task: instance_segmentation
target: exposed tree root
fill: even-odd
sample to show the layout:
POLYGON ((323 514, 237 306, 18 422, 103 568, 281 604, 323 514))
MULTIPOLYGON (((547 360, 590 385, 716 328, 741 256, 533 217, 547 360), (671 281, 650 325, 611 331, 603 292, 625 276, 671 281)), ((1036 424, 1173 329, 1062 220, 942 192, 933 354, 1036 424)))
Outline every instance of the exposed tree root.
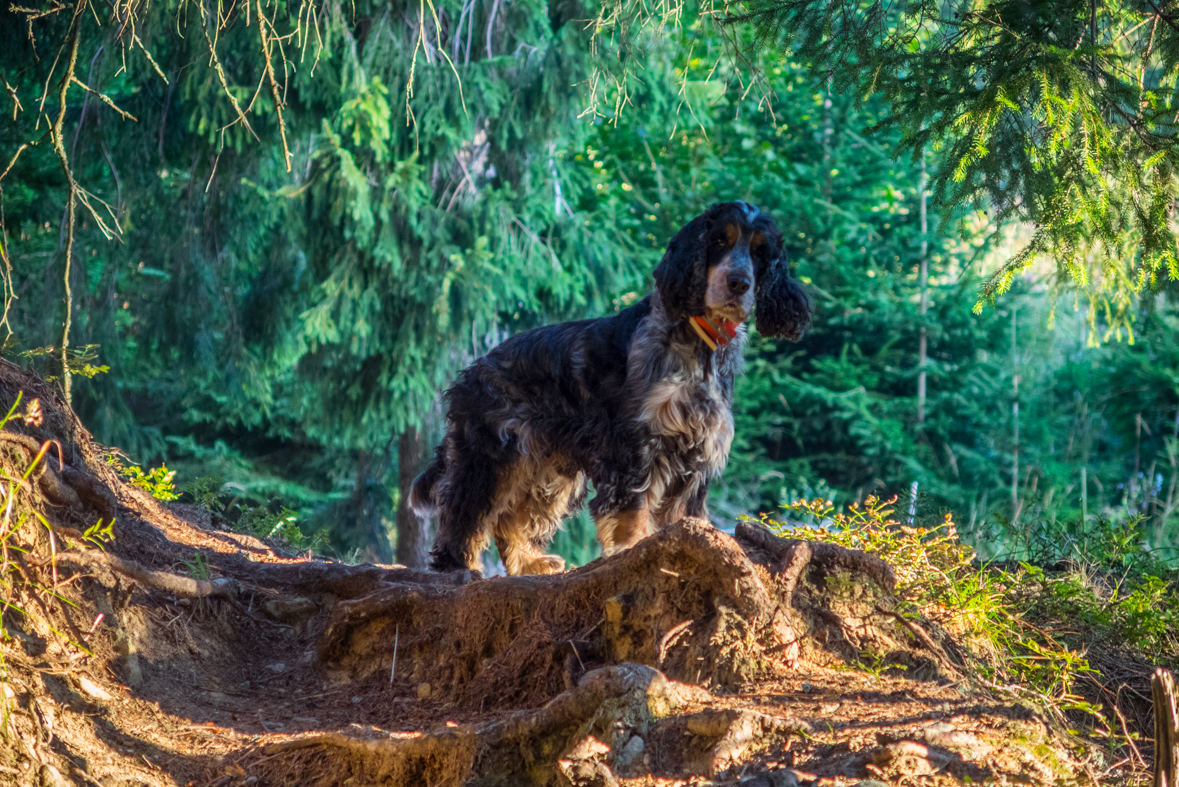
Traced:
MULTIPOLYGON (((333 750, 329 756, 319 761, 314 781, 302 782, 309 785, 339 784, 351 777, 362 783, 415 784, 463 784, 474 777, 489 784, 545 784, 554 780, 560 760, 576 754, 575 746, 591 735, 605 745, 589 755, 611 753, 607 767, 625 767, 625 749, 632 738, 648 736, 658 721, 708 701, 710 695, 697 688, 667 680, 663 674, 646 666, 625 663, 588 672, 577 687, 560 694, 539 710, 515 712, 504 719, 477 725, 466 725, 409 739, 358 739, 344 734, 314 735, 285 741, 266 748, 265 755, 294 755, 316 749, 333 750)), ((273 772, 305 772, 306 754, 298 754, 273 772)), ((716 735, 722 736, 729 727, 725 724, 716 735)))
POLYGON ((197 579, 166 572, 149 570, 133 561, 121 558, 113 554, 96 550, 74 550, 61 553, 60 559, 91 564, 98 563, 105 565, 147 587, 159 589, 179 597, 190 598, 218 597, 233 600, 238 586, 235 580, 224 577, 211 580, 197 579))
POLYGON ((822 662, 855 660, 865 648, 894 653, 907 665, 937 668, 948 662, 940 649, 926 654, 898 643, 906 638, 903 621, 890 615, 892 570, 876 557, 834 546, 778 538, 767 531, 743 528, 735 540, 700 520, 685 519, 622 553, 565 574, 541 577, 505 577, 459 586, 396 581, 370 595, 337 605, 319 647, 320 662, 343 678, 357 679, 392 666, 395 639, 399 653, 398 677, 412 688, 422 684, 461 703, 535 704, 575 684, 581 674, 600 665, 628 661, 658 668, 677 680, 710 685, 738 684, 795 665, 806 653, 822 662), (882 592, 866 590, 874 581, 882 592))
MULTIPOLYGON (((781 538, 757 525, 741 525, 732 537, 701 520, 685 519, 626 551, 564 574, 482 580, 468 572, 440 574, 394 566, 357 566, 281 554, 256 538, 217 530, 207 514, 191 506, 163 503, 121 481, 69 408, 41 381, 0 360, 0 407, 40 397, 45 420, 12 421, 0 435, 0 463, 10 479, 12 509, 0 537, 0 718, 19 747, 0 747, 0 782, 59 784, 252 784, 523 785, 611 787, 623 779, 657 773, 683 785, 701 777, 729 783, 757 762, 765 785, 803 784, 783 763, 788 748, 814 758, 833 756, 821 742, 832 712, 826 695, 850 694, 868 714, 882 701, 912 702, 902 720, 925 713, 914 691, 947 703, 950 690, 912 680, 955 676, 961 663, 952 641, 931 624, 899 614, 892 568, 874 556, 828 544, 781 538), (97 550, 84 534, 98 519, 115 519, 114 541, 97 550), (903 691, 879 692, 878 676, 890 666, 906 667, 903 691), (868 657, 874 673, 853 691, 854 665, 868 657), (807 682, 836 675, 820 690, 807 682)), ((955 770, 981 782, 995 773, 981 761, 995 752, 956 731, 930 729, 844 751, 826 774, 917 765, 955 770), (942 754, 967 741, 963 756, 942 754)), ((857 735, 861 720, 845 711, 841 736, 857 735)), ((1016 734, 1040 742, 1032 726, 1016 734)))

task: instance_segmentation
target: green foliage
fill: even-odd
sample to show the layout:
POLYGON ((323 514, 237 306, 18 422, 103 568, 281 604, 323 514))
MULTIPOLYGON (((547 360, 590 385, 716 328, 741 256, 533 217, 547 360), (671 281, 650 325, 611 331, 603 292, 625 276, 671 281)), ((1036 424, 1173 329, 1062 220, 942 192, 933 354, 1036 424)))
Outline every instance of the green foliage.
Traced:
MULTIPOLYGON (((1090 734, 1100 737, 1119 727, 1109 718, 1108 699, 1100 690, 1108 670, 1117 670, 1120 658, 1135 657, 1162 664, 1179 664, 1179 603, 1175 581, 1161 579, 1157 573, 1167 569, 1139 541, 1116 538, 1087 541, 1089 551, 1066 569, 1051 572, 1023 562, 1012 571, 977 564, 974 550, 962 543, 951 516, 927 523, 919 516, 906 525, 894 518, 895 498, 885 502, 871 496, 861 505, 838 510, 826 499, 803 500, 784 506, 788 518, 781 522, 762 515, 762 522, 784 536, 829 542, 879 555, 893 566, 898 578, 896 592, 903 614, 918 614, 950 631, 969 653, 973 673, 990 689, 1039 705, 1070 727, 1074 718, 1087 718, 1090 734)), ((879 654, 864 653, 863 666, 870 671, 881 669, 879 654)), ((1133 533, 1136 522, 1110 529, 1133 533)))
MULTIPOLYGON (((146 468, 164 463, 185 478, 221 477, 245 503, 295 510, 304 532, 330 527, 333 550, 380 559, 396 492, 396 436, 409 424, 439 430, 438 396, 455 371, 512 333, 555 320, 605 314, 641 298, 666 242, 683 223, 716 199, 746 198, 772 214, 784 231, 791 261, 816 303, 815 329, 798 346, 753 338, 735 400, 736 435, 729 470, 711 494, 710 509, 723 521, 804 495, 845 503, 906 492, 917 481, 922 510, 956 510, 964 538, 992 557, 1034 558, 1042 544, 1081 539, 1098 517, 1118 522, 1141 513, 1143 535, 1156 547, 1177 546, 1179 363, 1175 306, 1164 299, 1142 301, 1130 334, 1116 300, 1077 303, 1046 267, 1014 280, 1000 306, 973 317, 981 275, 1020 244, 984 215, 961 209, 920 231, 921 161, 894 152, 912 141, 892 98, 816 82, 809 62, 754 43, 748 26, 718 26, 694 7, 601 3, 576 12, 529 2, 503 6, 490 30, 489 8, 437 3, 442 31, 415 26, 419 8, 327 2, 291 14, 295 30, 315 7, 321 25, 285 86, 289 173, 269 91, 250 100, 265 71, 255 28, 233 10, 216 43, 228 82, 258 139, 240 122, 210 61, 198 15, 180 16, 177 3, 154 4, 137 18, 138 34, 168 82, 136 48, 126 58, 87 15, 80 47, 86 80, 139 120, 132 124, 79 88, 68 95, 67 128, 76 178, 117 213, 121 239, 112 244, 86 210, 79 213, 74 270, 74 343, 100 347, 113 373, 76 381, 73 404, 101 442, 119 446, 146 468), (917 345, 924 327, 929 345, 926 419, 916 423, 917 345), (929 279, 918 281, 922 242, 928 243, 929 279), (599 37, 571 23, 596 14, 599 37), (1011 412, 1017 376, 1020 418, 1011 412)), ((60 342, 63 175, 48 145, 27 148, 3 182, 3 233, 12 268, 11 353, 60 342)), ((13 151, 38 133, 33 110, 53 60, 35 57, 19 14, 0 9, 0 68, 27 110, 0 127, 0 150, 13 151)), ((592 529, 585 518, 568 524, 556 546, 575 565, 595 556, 592 529)), ((964 176, 1024 153, 991 145, 964 176)), ((33 23, 40 41, 65 34, 56 14, 33 23)), ((937 179, 949 166, 931 142, 925 163, 937 179)), ((52 372, 55 355, 23 358, 52 372)), ((928 81, 937 95, 960 77, 928 81)))
POLYGON ((275 511, 266 506, 241 507, 239 516, 233 526, 234 531, 255 536, 264 540, 271 540, 293 551, 305 551, 313 548, 313 543, 318 542, 316 538, 308 539, 303 533, 298 524, 298 518, 295 512, 285 507, 275 511))
POLYGON ((108 521, 104 524, 104 520, 100 519, 94 524, 87 528, 83 534, 84 539, 97 548, 102 549, 114 540, 114 519, 108 521))
POLYGON ((182 484, 180 488, 181 493, 188 493, 193 499, 194 504, 209 511, 213 511, 217 503, 217 499, 225 484, 224 479, 216 476, 204 476, 182 484))
POLYGON ((208 565, 208 561, 204 554, 199 552, 194 552, 192 561, 185 561, 186 572, 194 579, 199 580, 208 580, 210 576, 208 565))
MULTIPOLYGON (((97 365, 90 363, 98 358, 98 345, 86 345, 81 347, 68 347, 65 356, 65 372, 92 380, 96 375, 109 372, 109 365, 97 365)), ((18 357, 30 361, 47 360, 50 367, 61 368, 62 355, 59 349, 51 345, 31 349, 18 353, 18 357)), ((60 376, 46 372, 43 375, 48 382, 56 382, 60 376)))
POLYGON ((174 480, 176 472, 168 470, 165 465, 145 471, 139 466, 132 464, 124 464, 118 455, 112 453, 107 456, 107 462, 134 487, 144 490, 159 500, 170 501, 178 499, 179 495, 175 487, 174 480))
POLYGON ((926 0, 890 3, 876 0, 829 4, 811 0, 746 0, 743 11, 731 10, 728 22, 751 21, 757 26, 759 45, 796 51, 841 91, 884 96, 891 110, 880 126, 901 130, 897 150, 920 156, 928 147, 937 153, 935 192, 945 211, 984 200, 1000 219, 1016 218, 1036 228, 1030 240, 986 281, 979 303, 1007 290, 1040 254, 1052 255, 1062 276, 1087 289, 1118 326, 1133 323, 1134 292, 1161 289, 1166 279, 1179 280, 1179 266, 1169 207, 1179 194, 1174 172, 1179 159, 1174 118, 1179 57, 1179 31, 1164 11, 1138 3, 1091 4, 1072 0, 1001 0, 948 4, 926 0))

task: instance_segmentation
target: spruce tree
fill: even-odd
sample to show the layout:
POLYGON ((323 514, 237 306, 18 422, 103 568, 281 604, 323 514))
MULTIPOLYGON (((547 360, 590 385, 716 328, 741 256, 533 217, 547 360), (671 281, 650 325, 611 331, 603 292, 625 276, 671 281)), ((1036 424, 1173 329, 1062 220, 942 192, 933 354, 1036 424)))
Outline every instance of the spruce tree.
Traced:
POLYGON ((1179 18, 1164 6, 1148 2, 1091 3, 1074 0, 987 0, 980 2, 849 0, 744 0, 725 9, 728 23, 754 23, 759 34, 753 46, 795 52, 836 89, 863 98, 879 93, 891 108, 879 127, 894 127, 902 134, 896 150, 916 156, 928 148, 938 161, 932 185, 945 216, 962 205, 982 205, 999 218, 1028 222, 1036 229, 1029 242, 990 276, 980 294, 980 304, 1007 290, 1040 254, 1052 257, 1062 277, 1089 291, 1115 329, 1133 323, 1134 292, 1159 290, 1179 278, 1172 210, 1179 193, 1175 79, 1179 72, 1179 18))

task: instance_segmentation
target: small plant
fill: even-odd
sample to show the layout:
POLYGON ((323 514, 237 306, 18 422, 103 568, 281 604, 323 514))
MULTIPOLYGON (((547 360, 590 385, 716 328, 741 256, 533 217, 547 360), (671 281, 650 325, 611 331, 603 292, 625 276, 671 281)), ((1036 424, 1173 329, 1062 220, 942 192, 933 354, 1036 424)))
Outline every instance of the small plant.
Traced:
POLYGON ((104 549, 106 544, 112 542, 114 538, 113 528, 114 522, 113 518, 104 525, 104 520, 100 519, 86 530, 83 534, 84 539, 100 549, 104 549))
POLYGON ((205 580, 209 579, 210 575, 207 558, 201 552, 194 552, 193 560, 185 562, 187 572, 193 579, 200 580, 205 580))
POLYGON ((225 483, 224 479, 219 476, 203 476, 182 485, 179 492, 188 494, 192 496, 194 504, 208 511, 213 512, 219 508, 218 497, 221 493, 225 483))
MULTIPOLYGON (((78 347, 66 349, 65 360, 66 372, 89 379, 101 374, 109 372, 109 365, 96 365, 92 362, 98 359, 98 350, 100 345, 84 345, 78 347)), ((19 353, 19 357, 30 361, 43 358, 49 358, 59 363, 62 361, 62 352, 56 347, 51 345, 36 348, 19 353)), ((45 379, 50 382, 57 381, 58 377, 46 374, 45 379)))
POLYGON ((107 463, 121 475, 128 480, 131 486, 144 490, 156 498, 163 501, 173 501, 179 498, 179 494, 174 485, 175 471, 170 471, 165 465, 145 471, 137 465, 123 463, 118 455, 112 453, 107 456, 107 463))
MULTIPOLYGON (((975 564, 975 551, 960 541, 952 516, 946 513, 936 525, 904 524, 892 517, 896 501, 869 497, 862 506, 852 505, 845 511, 837 511, 830 500, 799 501, 784 508, 799 518, 787 524, 762 516, 760 522, 783 535, 832 543, 877 554, 892 566, 897 576, 896 594, 903 614, 919 614, 952 632, 973 657, 975 672, 992 688, 1001 688, 1043 706, 1063 721, 1065 711, 1089 713, 1102 726, 1109 729, 1100 709, 1073 691, 1078 677, 1095 672, 1086 659, 1047 628, 1031 623, 1033 576, 1025 570, 1014 574, 981 570, 975 564)), ((883 662, 870 654, 860 662, 871 674, 879 674, 883 662)))
POLYGON ((215 522, 219 522, 235 532, 250 535, 295 552, 301 552, 324 547, 328 541, 323 530, 308 538, 300 527, 297 512, 282 505, 276 505, 273 500, 260 504, 252 504, 237 497, 224 500, 227 486, 220 476, 204 476, 181 486, 181 492, 191 495, 194 503, 213 514, 215 522))

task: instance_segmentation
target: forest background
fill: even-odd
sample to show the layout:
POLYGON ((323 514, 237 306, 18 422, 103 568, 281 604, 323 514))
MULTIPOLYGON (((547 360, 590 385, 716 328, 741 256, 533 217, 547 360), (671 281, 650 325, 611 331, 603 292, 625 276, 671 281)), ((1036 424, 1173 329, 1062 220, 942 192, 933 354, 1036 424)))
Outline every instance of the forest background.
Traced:
MULTIPOLYGON (((440 393, 459 369, 512 333, 550 322, 609 313, 642 297, 668 238, 714 200, 745 199, 774 216, 815 306, 815 327, 797 346, 754 338, 736 396, 737 435, 729 467, 709 499, 718 524, 815 495, 844 504, 895 493, 916 517, 954 511, 961 534, 985 556, 1045 560, 1068 557, 1098 529, 1174 555, 1179 514, 1179 317, 1169 287, 1116 304, 1043 264, 1027 268, 998 301, 975 308, 987 277, 1018 253, 1030 230, 981 204, 943 211, 927 197, 937 158, 897 152, 903 129, 875 127, 890 111, 884 98, 842 88, 789 48, 741 47, 756 32, 684 10, 633 36, 594 36, 586 23, 597 11, 572 2, 310 3, 250 7, 164 2, 140 8, 131 40, 109 25, 82 25, 76 76, 94 91, 49 92, 57 46, 38 46, 30 24, 48 41, 68 40, 74 6, 57 5, 31 23, 22 9, 0 9, 0 66, 13 112, 0 123, 3 160, 32 140, 0 182, 6 288, 4 355, 55 377, 99 442, 122 449, 124 465, 168 466, 186 494, 212 504, 238 525, 348 559, 419 561, 423 542, 403 504, 403 491, 441 431, 440 393), (81 201, 71 242, 61 155, 68 155, 81 201), (62 374, 62 322, 69 323, 71 374, 62 374), (45 139, 48 116, 59 117, 60 147, 45 139)), ((558 551, 579 565, 597 553, 584 515, 558 537, 558 551)))

